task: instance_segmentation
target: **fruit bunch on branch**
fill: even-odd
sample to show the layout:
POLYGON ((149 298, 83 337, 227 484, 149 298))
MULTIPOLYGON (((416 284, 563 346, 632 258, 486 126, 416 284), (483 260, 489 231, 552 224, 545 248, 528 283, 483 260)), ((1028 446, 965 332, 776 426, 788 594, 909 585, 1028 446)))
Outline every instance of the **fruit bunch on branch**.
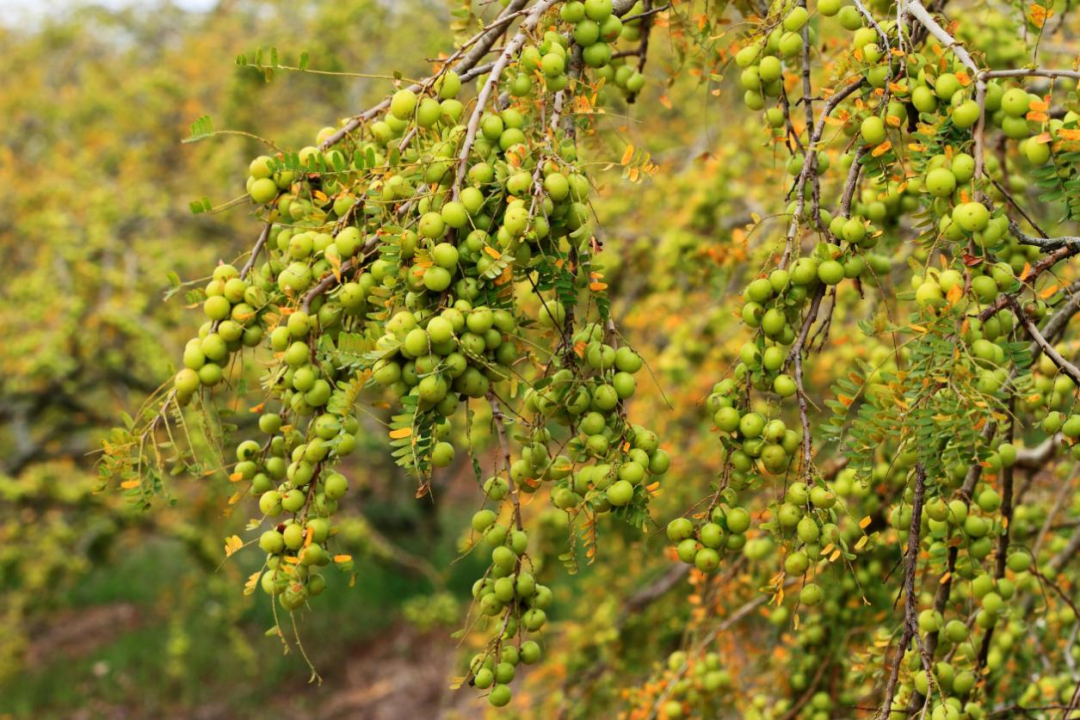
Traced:
MULTIPOLYGON (((687 581, 725 617, 690 612, 682 648, 647 683, 626 692, 635 718, 699 716, 737 707, 746 717, 989 717, 1015 708, 1060 705, 1068 718, 1080 702, 1076 671, 1039 662, 1047 651, 1076 665, 1075 567, 1080 531, 1049 530, 1062 505, 1031 489, 1041 472, 1061 477, 1080 457, 1080 413, 1072 410, 1080 377, 1069 323, 1080 307, 1068 262, 1080 249, 1068 225, 1080 218, 1080 123, 1074 86, 1080 74, 1040 42, 1053 32, 1045 6, 1018 13, 905 0, 747 3, 511 0, 420 82, 400 81, 379 104, 319 133, 314 146, 252 159, 246 189, 261 228, 243 263, 219 265, 197 298, 206 317, 171 385, 155 394, 134 425, 112 437, 101 469, 147 506, 192 462, 181 446, 189 405, 212 418, 215 397, 258 394, 260 438, 234 441, 220 460, 231 481, 258 501, 249 529, 267 560, 252 580, 290 614, 315 603, 327 565, 351 571, 351 558, 335 551, 334 517, 350 483, 339 462, 356 451, 361 404, 388 403, 388 450, 425 498, 435 475, 467 452, 485 506, 472 516, 469 549, 486 557, 466 626, 484 628, 486 640, 459 680, 505 707, 520 667, 539 661, 553 590, 538 580, 529 497, 565 513, 595 559, 604 515, 646 531, 671 460, 655 433, 632 418, 643 360, 620 333, 598 261, 602 245, 583 142, 611 105, 630 106, 644 90, 651 34, 668 27, 675 55, 699 62, 723 99, 737 82, 744 106, 759 119, 769 152, 783 157, 787 175, 777 216, 752 222, 763 261, 736 274, 743 296, 715 298, 741 320, 746 340, 703 404, 718 474, 701 483, 698 502, 665 525, 670 557, 686 565, 633 596, 626 612, 639 612, 687 581), (745 702, 731 697, 732 677, 716 643, 764 611, 773 627, 798 630, 793 651, 763 660, 785 680, 745 702), (241 365, 259 363, 260 389, 246 388, 241 365), (492 457, 476 451, 477 430, 496 446, 492 457)), ((648 156, 629 149, 621 164, 635 181, 657 171, 648 156)))

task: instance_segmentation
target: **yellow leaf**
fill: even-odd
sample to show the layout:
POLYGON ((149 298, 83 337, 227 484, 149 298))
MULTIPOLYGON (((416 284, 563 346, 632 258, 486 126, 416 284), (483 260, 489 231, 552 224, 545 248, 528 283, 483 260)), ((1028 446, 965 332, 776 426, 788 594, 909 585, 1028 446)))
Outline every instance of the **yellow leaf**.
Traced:
POLYGON ((131 479, 133 480, 128 480, 121 483, 120 487, 124 489, 131 489, 137 487, 141 485, 141 479, 131 479))
POLYGON ((484 252, 491 256, 493 258, 497 260, 501 257, 501 253, 496 249, 492 247, 488 246, 484 248, 484 252))
POLYGON ((230 482, 238 482, 243 480, 243 473, 239 472, 235 472, 231 474, 230 473, 229 478, 230 482))
POLYGON ((243 542, 237 535, 233 535, 226 539, 224 548, 225 548, 226 557, 229 557, 243 547, 243 542))
POLYGON ((347 554, 334 555, 333 560, 334 562, 339 564, 348 562, 352 560, 352 556, 347 554))
POLYGON ((250 575, 244 586, 243 594, 246 596, 252 595, 255 591, 259 579, 261 575, 261 571, 256 571, 250 575))
POLYGON ((233 505, 237 504, 240 500, 242 496, 240 492, 238 491, 231 496, 228 501, 228 505, 233 505))
POLYGON ((870 516, 866 516, 860 520, 859 525, 860 529, 864 529, 869 526, 872 522, 872 518, 870 516))
POLYGON ((854 547, 855 547, 855 550, 861 550, 867 543, 870 536, 865 536, 861 537, 854 547))
POLYGON ((627 145, 621 160, 621 165, 628 165, 632 158, 635 150, 633 143, 627 145))
POLYGON ((841 550, 837 548, 829 558, 830 562, 835 562, 841 555, 841 550))
POLYGON ((411 436, 413 432, 411 427, 405 427, 394 430, 389 433, 390 439, 399 439, 406 438, 411 436))

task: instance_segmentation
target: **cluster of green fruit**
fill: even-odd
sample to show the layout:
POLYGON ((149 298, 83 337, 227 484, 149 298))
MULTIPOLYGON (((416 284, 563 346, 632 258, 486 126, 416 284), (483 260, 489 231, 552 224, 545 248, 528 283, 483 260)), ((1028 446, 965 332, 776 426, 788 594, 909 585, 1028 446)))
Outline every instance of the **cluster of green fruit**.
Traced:
MULTIPOLYGON (((1059 410, 1051 410, 1044 417, 1041 423, 1042 430, 1049 435, 1054 435, 1060 432, 1066 443, 1071 448, 1074 457, 1080 454, 1080 445, 1076 442, 1080 437, 1080 414, 1072 413, 1067 415, 1059 410)), ((1066 376, 1062 375, 1054 378, 1054 385, 1060 387, 1064 392, 1063 397, 1071 398, 1075 389, 1075 384, 1066 376), (1062 382, 1058 383, 1059 378, 1062 382)), ((1055 392, 1062 392, 1055 389, 1055 392)))
MULTIPOLYGON (((509 704, 513 695, 509 685, 516 678, 517 669, 521 664, 530 665, 539 661, 543 653, 541 646, 534 640, 529 639, 516 645, 509 642, 499 644, 485 653, 474 656, 469 666, 470 685, 482 690, 489 690, 488 701, 493 707, 503 707, 509 704)), ((518 634, 518 623, 512 616, 506 623, 504 636, 508 638, 518 634)))
MULTIPOLYGON (((763 110, 768 98, 779 99, 783 92, 783 77, 784 61, 794 63, 795 67, 801 67, 804 40, 802 32, 810 17, 806 8, 798 5, 791 5, 777 24, 765 36, 746 45, 735 56, 736 63, 742 70, 740 82, 744 92, 744 103, 750 109, 756 111, 763 110)), ((784 111, 777 107, 766 112, 766 120, 769 126, 776 129, 783 128, 786 122, 784 111)), ((811 26, 808 30, 809 47, 813 47, 817 38, 817 31, 811 26)))
MULTIPOLYGON (((709 408, 714 411, 713 420, 721 433, 723 454, 730 467, 730 480, 735 487, 755 485, 755 476, 762 468, 770 474, 779 475, 786 471, 801 442, 801 435, 788 427, 781 418, 772 418, 746 407, 744 390, 734 379, 728 378, 717 384, 708 400, 709 408)), ((782 397, 787 397, 795 393, 794 382, 788 375, 778 375, 773 382, 773 391, 782 397)), ((748 344, 742 347, 757 349, 756 345, 748 344)))
POLYGON ((198 336, 187 343, 183 355, 183 368, 173 377, 177 400, 182 405, 186 405, 201 387, 212 387, 222 383, 231 355, 243 348, 254 348, 262 342, 264 335, 264 315, 268 305, 267 283, 258 282, 250 284, 239 276, 239 272, 231 265, 222 264, 215 268, 212 279, 205 289, 204 313, 208 319, 200 329, 198 336))
POLYGON ((556 481, 551 493, 553 505, 564 510, 571 510, 586 504, 595 512, 604 512, 634 503, 643 506, 647 503, 649 478, 659 478, 670 468, 670 457, 659 445, 658 435, 640 426, 632 426, 627 423, 623 404, 636 392, 635 374, 643 367, 643 360, 629 347, 616 348, 605 342, 603 326, 591 322, 573 336, 573 350, 551 359, 548 377, 525 393, 524 408, 544 425, 549 421, 572 429, 575 433, 563 447, 564 452, 551 459, 547 448, 552 436, 543 426, 528 438, 520 459, 511 465, 511 477, 525 492, 534 492, 540 481, 556 481))
POLYGON ((461 609, 459 600, 455 595, 449 592, 438 592, 432 595, 418 595, 407 600, 402 606, 402 614, 406 621, 418 628, 422 632, 427 632, 439 627, 446 628, 452 628, 457 624, 460 617, 461 609))
MULTIPOLYGON (((1059 372, 1058 368, 1048 356, 1042 354, 1033 368, 1034 391, 1018 400, 1018 407, 1027 412, 1033 412, 1037 410, 1059 411, 1072 406, 1077 384, 1069 377, 1059 372)), ((1055 348, 1064 358, 1075 354, 1075 348, 1065 344, 1061 344, 1055 348)))
MULTIPOLYGON (((546 612, 553 600, 550 588, 537 582, 529 569, 528 549, 529 537, 520 524, 513 528, 500 522, 496 511, 484 509, 474 514, 471 523, 473 531, 481 538, 477 545, 490 550, 491 563, 484 576, 474 583, 472 593, 480 613, 484 618, 498 618, 498 631, 483 653, 474 657, 469 666, 470 684, 482 690, 491 689, 487 699, 493 706, 502 707, 512 699, 509 683, 513 681, 518 663, 533 664, 541 657, 541 647, 535 640, 521 640, 526 633, 539 633, 547 622, 546 612)), ((485 489, 491 498, 492 490, 490 480, 485 489)), ((492 478, 504 484, 501 492, 505 493, 505 479, 492 478)), ((491 499, 502 500, 502 495, 491 499)))
POLYGON ((747 544, 746 532, 751 528, 751 515, 745 508, 732 504, 737 498, 730 492, 726 497, 730 502, 717 502, 705 516, 695 520, 685 517, 676 518, 667 524, 666 533, 668 538, 675 546, 679 559, 703 572, 713 572, 719 567, 722 551, 740 552, 747 544))
MULTIPOLYGON (((499 382, 511 376, 510 368, 520 355, 515 339, 519 325, 513 314, 503 308, 473 307, 469 300, 459 299, 437 314, 432 310, 400 311, 385 324, 386 334, 376 343, 382 357, 373 366, 373 380, 391 391, 397 399, 410 394, 418 396, 420 410, 433 410, 440 423, 455 414, 461 398, 479 398, 485 396, 493 382, 499 382)), ((435 466, 444 468, 453 458, 453 447, 439 448, 435 466)))
MULTIPOLYGON (((732 676, 722 666, 719 653, 707 652, 694 656, 682 650, 670 653, 664 666, 650 679, 649 690, 659 689, 666 698, 661 708, 661 716, 673 720, 689 717, 714 716, 721 707, 727 705, 725 695, 733 686, 732 676)), ((630 702, 635 705, 646 705, 653 700, 652 696, 642 688, 631 689, 630 702)))
POLYGON ((510 466, 483 481, 483 493, 497 508, 476 513, 472 525, 492 554, 490 567, 473 592, 482 616, 501 619, 486 652, 470 667, 470 679, 498 707, 509 702, 515 666, 539 659, 539 644, 520 636, 542 630, 552 593, 532 577, 517 493, 533 493, 550 480, 552 505, 565 512, 587 505, 594 513, 631 506, 643 512, 652 482, 667 472, 671 461, 653 432, 627 422, 624 402, 634 395, 642 359, 628 347, 616 347, 606 314, 591 323, 587 313, 598 308, 591 266, 593 222, 587 203, 591 184, 578 166, 572 126, 587 123, 566 111, 560 127, 546 122, 559 107, 610 82, 631 96, 643 89, 644 77, 612 52, 617 39, 640 40, 641 18, 623 24, 607 0, 562 3, 558 17, 571 31, 549 30, 520 50, 500 77, 481 77, 493 106, 470 109, 458 97, 465 83, 451 67, 424 83, 394 92, 380 113, 345 136, 328 127, 296 155, 259 156, 250 164, 246 190, 268 226, 243 277, 231 266, 220 266, 202 296, 208 323, 185 353, 185 368, 175 378, 176 398, 186 404, 201 387, 220 383, 233 352, 265 345, 272 354, 261 383, 269 395, 258 426, 269 438, 239 442, 232 480, 247 482, 268 527, 258 540, 267 560, 260 586, 292 612, 326 588, 318 569, 334 562, 349 570, 348 556, 333 556, 328 546, 336 532, 330 521, 350 484, 332 465, 354 450, 357 423, 348 410, 364 388, 384 389, 407 415, 413 451, 396 453, 399 462, 420 475, 452 463, 456 454, 451 422, 470 399, 497 398, 520 419, 505 451, 510 466), (498 508, 514 507, 509 525, 498 522, 498 508), (578 57, 592 80, 578 81, 578 57))
MULTIPOLYGON (((324 413, 310 419, 305 432, 295 427, 283 425, 284 409, 281 414, 263 413, 258 426, 270 438, 263 447, 253 440, 242 441, 237 448, 233 478, 239 481, 250 481, 250 493, 257 498, 260 512, 275 525, 260 536, 259 546, 268 556, 261 586, 269 595, 278 595, 283 606, 290 611, 302 607, 308 598, 320 594, 325 587, 325 580, 314 571, 331 563, 332 556, 327 543, 334 533, 331 519, 350 486, 343 474, 325 470, 333 462, 354 452, 358 424, 355 418, 324 413)), ((343 572, 352 569, 346 564, 338 563, 343 572)))

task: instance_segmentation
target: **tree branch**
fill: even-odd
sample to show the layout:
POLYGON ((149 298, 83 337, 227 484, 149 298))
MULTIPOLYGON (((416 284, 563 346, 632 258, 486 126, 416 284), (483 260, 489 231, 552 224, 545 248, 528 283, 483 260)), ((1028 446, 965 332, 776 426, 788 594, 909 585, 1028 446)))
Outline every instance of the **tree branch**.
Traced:
POLYGON ((908 647, 918 630, 916 610, 918 599, 915 593, 915 578, 917 573, 919 549, 921 538, 921 520, 925 491, 926 474, 922 464, 918 463, 915 469, 915 483, 907 550, 905 554, 905 572, 903 584, 905 597, 904 620, 904 628, 885 689, 883 706, 878 715, 879 720, 888 720, 891 714, 901 665, 908 647))

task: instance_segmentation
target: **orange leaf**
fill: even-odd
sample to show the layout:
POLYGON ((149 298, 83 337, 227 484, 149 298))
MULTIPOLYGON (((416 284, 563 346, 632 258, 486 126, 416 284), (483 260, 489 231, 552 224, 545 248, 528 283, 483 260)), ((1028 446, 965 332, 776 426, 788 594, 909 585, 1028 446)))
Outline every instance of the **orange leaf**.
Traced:
POLYGON ((1049 298, 1058 290, 1059 286, 1055 283, 1043 289, 1039 293, 1040 298, 1045 299, 1049 298))
POLYGON ((243 480, 243 473, 239 472, 235 472, 231 474, 230 473, 229 478, 230 482, 238 482, 243 480))
POLYGON ((869 516, 865 516, 859 523, 859 528, 864 529, 870 525, 873 519, 869 516))
POLYGON ((884 154, 888 152, 892 147, 891 141, 885 141, 873 149, 872 154, 873 157, 879 157, 884 154))
POLYGON ((950 306, 954 306, 963 296, 963 288, 958 284, 955 285, 948 291, 947 296, 950 306))
POLYGON ((488 246, 484 248, 484 252, 492 257, 497 260, 501 257, 501 253, 496 249, 492 247, 488 246))
POLYGON ((400 439, 410 437, 413 433, 411 426, 394 430, 389 433, 390 439, 400 439))
POLYGON ((627 145, 621 160, 621 165, 627 165, 631 160, 633 156, 635 149, 633 143, 627 145))
POLYGON ((128 480, 121 483, 120 487, 124 489, 129 489, 137 487, 141 485, 141 479, 131 479, 133 480, 128 480))
POLYGON ((590 290, 598 292, 604 290, 608 287, 606 283, 600 282, 594 282, 589 285, 590 290))

